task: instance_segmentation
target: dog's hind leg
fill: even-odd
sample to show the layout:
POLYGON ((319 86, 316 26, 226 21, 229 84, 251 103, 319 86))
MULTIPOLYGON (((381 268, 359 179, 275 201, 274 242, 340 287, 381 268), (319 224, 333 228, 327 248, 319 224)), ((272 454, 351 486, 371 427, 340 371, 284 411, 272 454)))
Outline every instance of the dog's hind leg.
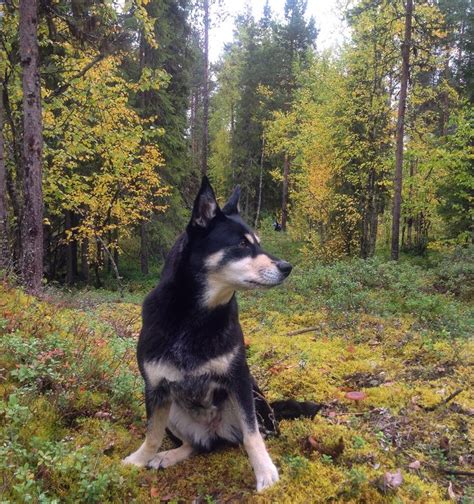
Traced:
POLYGON ((169 467, 183 461, 192 455, 193 451, 193 448, 190 443, 184 442, 180 447, 166 451, 158 453, 147 463, 147 467, 156 469, 165 468, 169 467))
POLYGON ((258 386, 254 378, 251 376, 252 388, 257 419, 261 431, 265 436, 272 435, 278 435, 280 434, 278 423, 275 418, 272 408, 266 399, 263 393, 258 386))
POLYGON ((169 400, 165 401, 157 401, 156 393, 152 394, 145 392, 147 415, 147 428, 145 440, 139 449, 124 459, 122 463, 134 465, 140 467, 146 466, 148 462, 152 459, 162 444, 169 415, 171 404, 169 400))
POLYGON ((234 391, 235 395, 235 407, 239 415, 243 438, 243 445, 248 455, 255 474, 257 491, 261 491, 275 484, 279 479, 278 472, 269 455, 262 436, 259 430, 257 420, 251 380, 249 373, 246 379, 244 378, 239 381, 238 386, 234 391))

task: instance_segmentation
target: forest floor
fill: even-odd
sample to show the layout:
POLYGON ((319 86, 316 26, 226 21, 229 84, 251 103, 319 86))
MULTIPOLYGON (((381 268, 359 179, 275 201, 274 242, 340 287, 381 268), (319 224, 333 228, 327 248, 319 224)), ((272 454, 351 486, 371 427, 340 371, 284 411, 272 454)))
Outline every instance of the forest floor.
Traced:
POLYGON ((281 437, 266 440, 269 451, 280 472, 281 482, 262 494, 254 493, 254 477, 244 449, 238 448, 193 457, 179 465, 159 472, 122 466, 120 460, 138 447, 144 434, 144 408, 141 395, 142 385, 135 362, 135 347, 140 325, 140 291, 120 301, 116 293, 92 291, 67 292, 50 288, 38 300, 7 284, 0 285, 0 450, 0 502, 238 502, 317 503, 322 502, 409 503, 473 502, 474 453, 469 443, 474 438, 473 343, 472 262, 452 255, 428 267, 409 260, 398 264, 381 260, 341 262, 330 266, 296 267, 286 286, 270 291, 248 293, 240 297, 241 316, 251 369, 270 400, 292 397, 324 404, 315 418, 281 422, 281 437), (360 401, 349 400, 347 393, 362 392, 360 401), (297 335, 293 332, 308 328, 312 329, 297 335))

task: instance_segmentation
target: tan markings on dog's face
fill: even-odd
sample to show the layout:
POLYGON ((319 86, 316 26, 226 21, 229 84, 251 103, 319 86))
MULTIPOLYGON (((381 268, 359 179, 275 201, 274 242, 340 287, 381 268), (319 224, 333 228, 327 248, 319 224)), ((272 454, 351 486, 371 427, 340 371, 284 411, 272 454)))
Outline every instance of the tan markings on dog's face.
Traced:
POLYGON ((274 268, 277 270, 276 266, 272 260, 265 254, 259 254, 252 260, 251 265, 252 268, 256 268, 260 269, 265 268, 274 268))
POLYGON ((215 269, 219 264, 224 256, 224 251, 218 251, 207 258, 205 262, 206 267, 210 270, 215 269))
POLYGON ((254 257, 248 257, 238 260, 233 260, 226 262, 221 266, 210 272, 207 277, 207 285, 204 293, 203 300, 205 305, 210 308, 229 302, 236 290, 247 290, 262 287, 269 287, 277 285, 283 281, 285 277, 277 267, 270 257, 265 254, 259 254, 254 257))
POLYGON ((260 241, 261 241, 259 236, 255 234, 256 235, 254 235, 258 245, 259 243, 260 245, 260 241))

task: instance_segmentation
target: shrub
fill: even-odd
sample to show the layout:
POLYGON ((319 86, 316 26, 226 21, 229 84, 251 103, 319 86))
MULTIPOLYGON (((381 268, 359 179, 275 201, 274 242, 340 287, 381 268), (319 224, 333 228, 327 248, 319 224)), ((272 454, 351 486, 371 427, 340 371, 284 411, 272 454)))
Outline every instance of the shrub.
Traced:
POLYGON ((465 300, 474 299, 474 244, 467 247, 459 247, 451 254, 442 259, 435 271, 436 277, 434 286, 437 291, 445 293, 450 293, 465 300))

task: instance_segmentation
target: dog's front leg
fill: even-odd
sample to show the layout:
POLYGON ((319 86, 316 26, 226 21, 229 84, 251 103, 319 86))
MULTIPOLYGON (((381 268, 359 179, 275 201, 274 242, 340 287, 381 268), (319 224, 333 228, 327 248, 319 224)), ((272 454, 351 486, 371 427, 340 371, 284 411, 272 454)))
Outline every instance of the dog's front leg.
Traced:
POLYGON ((148 418, 146 435, 145 440, 139 449, 124 459, 123 460, 123 464, 131 464, 140 467, 146 466, 150 460, 154 457, 161 445, 163 440, 171 406, 171 402, 167 400, 154 405, 151 409, 147 407, 147 414, 148 418))
POLYGON ((243 441, 244 447, 248 455, 256 477, 256 485, 257 491, 261 491, 271 486, 279 480, 278 472, 269 455, 262 436, 259 430, 255 411, 255 407, 250 376, 248 380, 240 380, 240 385, 235 392, 236 406, 238 410, 243 437, 243 441))

